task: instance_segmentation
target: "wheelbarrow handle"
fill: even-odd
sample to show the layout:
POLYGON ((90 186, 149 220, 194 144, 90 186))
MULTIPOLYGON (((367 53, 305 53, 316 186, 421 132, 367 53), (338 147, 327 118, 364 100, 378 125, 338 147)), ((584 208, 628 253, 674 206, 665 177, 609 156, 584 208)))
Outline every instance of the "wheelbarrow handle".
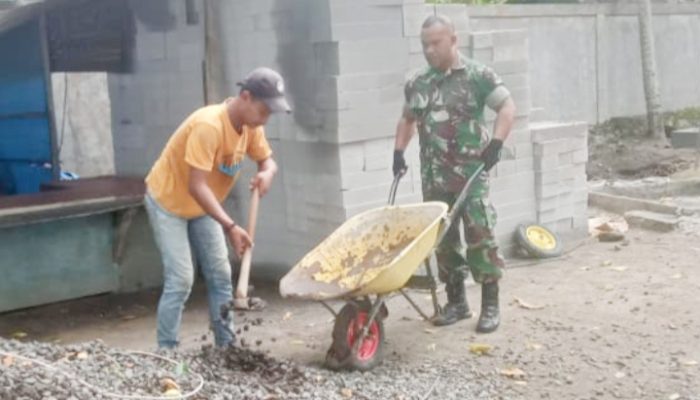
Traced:
POLYGON ((395 175, 394 178, 393 183, 392 183, 389 195, 388 204, 390 205, 394 205, 397 192, 398 186, 400 179, 406 174, 405 170, 400 173, 395 175))
POLYGON ((484 170, 484 165, 482 162, 470 177, 454 203, 452 208, 446 216, 441 230, 436 242, 436 246, 441 243, 451 226, 462 212, 464 208, 466 199, 473 183, 484 170))

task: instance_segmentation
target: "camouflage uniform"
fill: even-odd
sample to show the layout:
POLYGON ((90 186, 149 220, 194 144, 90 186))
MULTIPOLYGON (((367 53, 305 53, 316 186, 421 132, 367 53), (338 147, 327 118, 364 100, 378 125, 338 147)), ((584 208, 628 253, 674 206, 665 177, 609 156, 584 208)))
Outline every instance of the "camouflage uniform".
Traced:
MULTIPOLYGON (((458 65, 446 73, 429 67, 415 75, 405 86, 405 114, 416 118, 419 137, 423 196, 425 201, 443 201, 451 207, 469 178, 480 164, 480 152, 488 144, 489 136, 483 117, 485 106, 497 107, 510 95, 500 79, 491 69, 460 54, 458 65)), ((487 172, 482 172, 471 188, 463 217, 468 248, 464 258, 465 251, 460 239, 457 222, 452 227, 437 251, 441 281, 448 283, 462 282, 467 276, 466 264, 470 267, 475 281, 481 283, 497 281, 501 277, 504 262, 498 251, 493 231, 496 221, 496 213, 488 198, 489 192, 489 177, 487 172)))

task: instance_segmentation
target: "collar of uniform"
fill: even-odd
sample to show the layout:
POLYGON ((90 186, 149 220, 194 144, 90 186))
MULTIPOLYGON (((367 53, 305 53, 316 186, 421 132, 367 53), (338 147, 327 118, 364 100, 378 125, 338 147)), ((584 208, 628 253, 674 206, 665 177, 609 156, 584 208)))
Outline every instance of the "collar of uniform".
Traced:
POLYGON ((450 69, 444 72, 437 69, 431 67, 431 70, 438 74, 438 76, 445 77, 451 75, 452 71, 462 71, 466 69, 467 62, 467 58, 460 52, 458 52, 458 56, 453 65, 450 69))

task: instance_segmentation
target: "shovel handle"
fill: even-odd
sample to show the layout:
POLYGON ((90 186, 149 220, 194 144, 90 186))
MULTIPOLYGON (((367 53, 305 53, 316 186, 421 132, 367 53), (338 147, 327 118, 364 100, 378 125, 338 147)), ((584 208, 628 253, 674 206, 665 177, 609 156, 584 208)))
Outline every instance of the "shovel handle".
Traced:
MULTIPOLYGON (((248 297, 247 294, 251 263, 252 259, 252 247, 248 247, 245 251, 243 255, 236 289, 235 298, 240 299, 244 299, 248 297)), ((252 241, 254 241, 254 238, 256 226, 259 201, 259 193, 257 188, 254 188, 251 197, 248 223, 248 227, 247 231, 252 241)))

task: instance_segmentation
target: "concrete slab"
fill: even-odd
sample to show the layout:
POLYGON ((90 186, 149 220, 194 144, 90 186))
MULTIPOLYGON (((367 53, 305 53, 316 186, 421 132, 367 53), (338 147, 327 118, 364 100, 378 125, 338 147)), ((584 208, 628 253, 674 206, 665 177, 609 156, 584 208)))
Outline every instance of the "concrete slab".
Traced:
POLYGON ((688 128, 684 129, 674 130, 671 135, 671 143, 674 148, 700 148, 700 127, 695 128, 688 128))
POLYGON ((669 232, 674 230, 679 224, 679 220, 677 217, 664 214, 647 211, 641 211, 638 210, 634 211, 625 212, 624 217, 629 226, 660 232, 669 232))

